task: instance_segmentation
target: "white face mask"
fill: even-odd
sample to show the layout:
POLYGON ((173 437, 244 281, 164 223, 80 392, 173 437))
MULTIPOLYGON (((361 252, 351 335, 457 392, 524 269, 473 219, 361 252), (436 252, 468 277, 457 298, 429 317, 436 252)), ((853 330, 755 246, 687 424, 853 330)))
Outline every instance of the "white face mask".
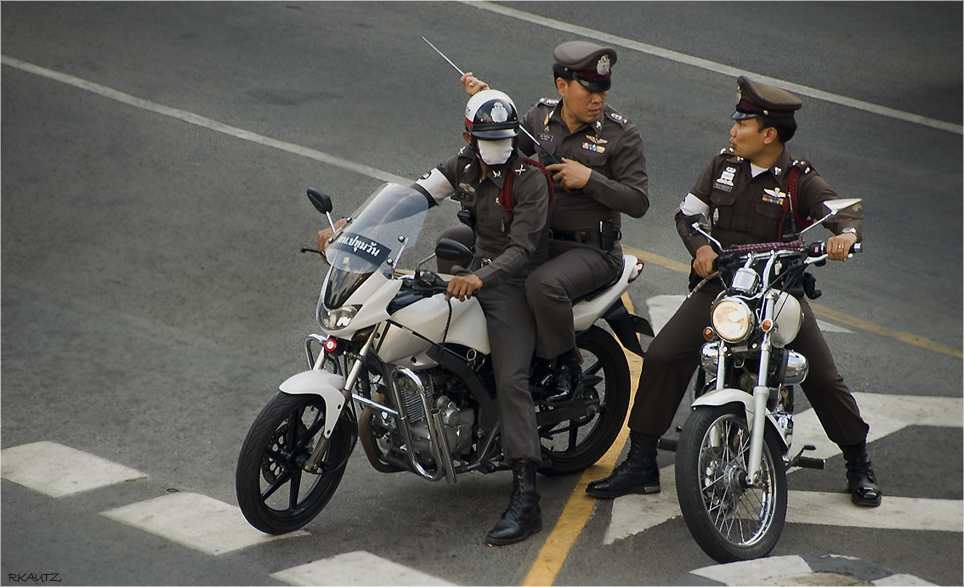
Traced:
POLYGON ((505 163, 510 156, 513 150, 512 139, 507 137, 507 139, 491 140, 477 140, 479 154, 482 160, 488 165, 500 165, 505 163))

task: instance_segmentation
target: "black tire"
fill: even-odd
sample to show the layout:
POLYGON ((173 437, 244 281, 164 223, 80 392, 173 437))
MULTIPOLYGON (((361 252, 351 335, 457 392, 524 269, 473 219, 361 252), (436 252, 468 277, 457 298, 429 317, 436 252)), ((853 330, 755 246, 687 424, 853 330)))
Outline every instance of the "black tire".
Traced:
POLYGON ((596 325, 577 336, 577 346, 582 357, 583 381, 580 394, 570 404, 557 408, 545 407, 541 409, 568 409, 581 403, 598 404, 598 409, 579 418, 539 428, 544 454, 550 461, 538 471, 548 476, 565 475, 581 471, 593 465, 608 451, 622 427, 628 411, 631 380, 628 363, 624 351, 612 335, 596 325))
POLYGON ((760 487, 745 488, 739 481, 741 473, 745 474, 749 451, 750 438, 744 406, 731 404, 726 406, 698 406, 687 420, 680 437, 676 458, 676 479, 679 504, 685 521, 693 537, 705 553, 720 563, 754 559, 766 556, 775 547, 784 526, 787 506, 786 470, 775 433, 769 426, 765 429, 760 487), (717 435, 727 442, 713 442, 717 435))
POLYGON ((296 530, 307 524, 325 507, 337 488, 344 473, 345 465, 353 447, 357 427, 343 417, 333 430, 329 447, 323 457, 319 475, 307 472, 301 466, 323 435, 325 403, 318 395, 290 395, 280 392, 265 407, 253 423, 242 446, 236 470, 236 492, 241 511, 251 525, 267 534, 282 534, 296 530))

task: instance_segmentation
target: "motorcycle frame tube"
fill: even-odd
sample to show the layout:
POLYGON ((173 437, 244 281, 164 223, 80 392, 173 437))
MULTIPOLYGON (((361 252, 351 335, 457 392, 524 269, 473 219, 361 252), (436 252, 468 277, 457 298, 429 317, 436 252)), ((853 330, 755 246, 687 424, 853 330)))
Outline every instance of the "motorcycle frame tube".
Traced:
POLYGON ((445 455, 450 458, 448 463, 444 464, 441 457, 437 432, 432 424, 431 413, 428 403, 425 389, 419 377, 409 369, 402 367, 394 367, 389 378, 391 392, 394 396, 394 400, 399 409, 399 427, 406 445, 409 449, 406 453, 412 470, 430 481, 436 481, 446 474, 445 468, 451 468, 450 455, 445 455), (399 377, 407 378, 414 384, 419 395, 425 412, 425 417, 429 419, 428 429, 432 439, 431 445, 434 457, 438 465, 434 473, 428 471, 416 460, 410 433, 408 426, 409 418, 402 407, 401 397, 396 382, 399 377))

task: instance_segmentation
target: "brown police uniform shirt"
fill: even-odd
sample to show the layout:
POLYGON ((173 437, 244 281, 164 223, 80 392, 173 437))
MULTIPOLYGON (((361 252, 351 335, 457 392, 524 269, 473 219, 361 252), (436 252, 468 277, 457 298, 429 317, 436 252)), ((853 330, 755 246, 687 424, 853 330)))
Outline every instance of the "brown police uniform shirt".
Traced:
MULTIPOLYGON (((586 124, 571 133, 561 116, 562 102, 558 100, 543 99, 523 116, 522 124, 537 139, 544 149, 557 157, 571 159, 583 164, 592 170, 591 178, 581 190, 565 191, 556 185, 551 224, 552 231, 583 232, 596 236, 590 243, 599 248, 600 221, 610 220, 618 231, 621 225, 620 212, 639 219, 649 209, 648 180, 641 136, 634 125, 608 105, 594 124, 586 124)), ((519 134, 519 148, 524 154, 534 153, 544 165, 548 164, 545 155, 523 132, 519 134)), ((617 241, 614 252, 622 256, 617 241)))
MULTIPOLYGON (((808 162, 792 159, 786 148, 774 166, 752 178, 750 162, 734 155, 732 149, 726 148, 714 157, 702 172, 690 193, 708 207, 712 226, 712 235, 726 248, 738 245, 779 242, 782 236, 794 231, 792 212, 783 210, 783 202, 790 197, 787 191, 788 173, 793 165, 800 169, 797 184, 797 201, 801 215, 812 220, 818 220, 826 215, 823 202, 839 197, 808 162)), ((685 211, 696 212, 685 201, 676 215, 677 229, 687 248, 694 257, 700 247, 710 243, 701 235, 690 235, 685 211)), ((826 225, 836 234, 840 234, 845 228, 852 227, 857 230, 857 239, 861 240, 860 221, 840 220, 826 225)))
POLYGON ((480 161, 471 146, 466 146, 455 156, 442 163, 434 170, 415 183, 413 187, 428 196, 437 204, 449 196, 460 203, 464 209, 474 211, 475 225, 475 256, 489 260, 487 264, 473 273, 482 280, 484 289, 494 288, 520 273, 526 267, 543 262, 546 258, 548 230, 547 225, 549 192, 547 179, 542 170, 521 161, 521 155, 517 148, 507 164, 494 169, 490 166, 488 175, 482 178, 480 161), (508 212, 499 202, 499 195, 509 173, 514 175, 512 188, 513 212, 508 212))

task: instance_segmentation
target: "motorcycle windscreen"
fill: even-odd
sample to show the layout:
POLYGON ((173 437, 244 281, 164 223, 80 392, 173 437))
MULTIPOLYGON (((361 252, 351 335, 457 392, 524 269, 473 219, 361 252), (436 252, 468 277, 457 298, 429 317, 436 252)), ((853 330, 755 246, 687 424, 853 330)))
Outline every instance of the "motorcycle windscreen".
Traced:
POLYGON ((428 207, 428 201, 421 193, 402 185, 389 183, 378 188, 356 212, 352 217, 352 222, 326 250, 331 267, 324 298, 324 305, 330 309, 340 308, 366 279, 376 271, 381 271, 391 279, 400 254, 404 249, 414 245, 423 224, 428 207))

